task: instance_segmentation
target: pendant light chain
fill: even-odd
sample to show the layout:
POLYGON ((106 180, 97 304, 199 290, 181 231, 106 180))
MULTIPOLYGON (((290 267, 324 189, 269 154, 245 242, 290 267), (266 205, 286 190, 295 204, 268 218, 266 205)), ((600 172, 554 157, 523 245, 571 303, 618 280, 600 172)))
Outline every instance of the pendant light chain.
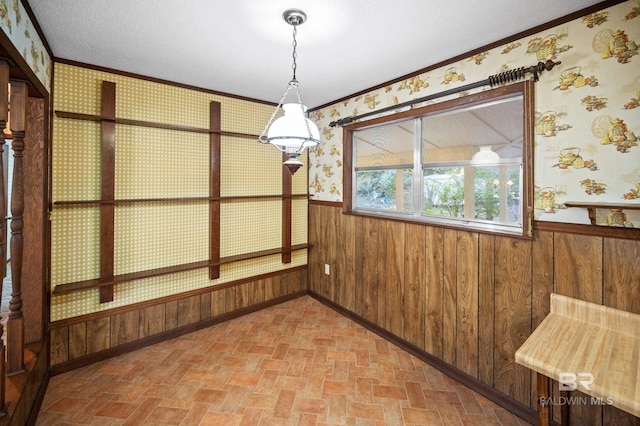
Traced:
POLYGON ((297 61, 296 63, 297 55, 297 42, 296 38, 297 32, 297 26, 295 23, 293 26, 293 43, 292 41, 293 50, 292 57, 293 61, 292 65, 293 75, 293 81, 297 80, 296 79, 297 61))
MULTIPOLYGON (((293 78, 290 85, 295 85, 296 93, 298 102, 301 108, 304 117, 306 112, 303 105, 299 85, 296 78, 297 62, 296 63, 297 55, 297 41, 296 37, 297 33, 297 23, 293 23, 293 39, 292 44, 293 48, 292 57, 293 61, 292 65, 293 73, 293 78)), ((308 140, 313 140, 312 132, 309 126, 309 122, 305 119, 305 123, 309 138, 308 140)), ((304 147, 304 144, 301 146, 304 147)))
MULTIPOLYGON (((292 87, 295 87, 296 95, 299 104, 302 110, 303 116, 304 116, 306 112, 303 105, 301 95, 299 88, 299 83, 296 78, 297 62, 297 38, 296 40, 297 32, 297 23, 292 23, 293 29, 293 38, 292 45, 293 49, 292 54, 292 65, 293 75, 292 79, 289 83, 287 88, 260 135, 258 141, 265 144, 269 142, 266 137, 269 128, 273 122, 278 112, 281 108, 292 87)), ((313 136, 309 124, 306 119, 305 122, 306 128, 309 136, 309 140, 313 140, 313 136)))
POLYGON ((297 26, 305 22, 306 16, 301 10, 290 9, 283 13, 284 21, 293 26, 292 55, 292 66, 293 76, 277 106, 264 128, 258 139, 259 142, 271 144, 286 155, 289 159, 283 163, 292 173, 304 164, 298 158, 305 148, 315 146, 320 142, 317 127, 307 118, 306 109, 302 101, 302 97, 296 76, 297 68, 297 26), (297 104, 283 104, 293 88, 296 93, 296 97, 306 133, 301 128, 297 113, 288 115, 285 111, 292 111, 283 107, 288 106, 293 106, 297 104), (286 113, 275 121, 275 119, 281 109, 286 113), (284 123, 287 123, 289 133, 282 132, 284 123), (278 126, 278 130, 270 138, 271 129, 278 126))

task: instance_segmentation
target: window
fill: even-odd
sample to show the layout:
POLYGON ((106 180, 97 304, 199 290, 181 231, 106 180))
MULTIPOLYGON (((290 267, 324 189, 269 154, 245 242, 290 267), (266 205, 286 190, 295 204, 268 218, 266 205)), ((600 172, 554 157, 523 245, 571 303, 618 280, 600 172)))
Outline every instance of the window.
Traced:
POLYGON ((530 123, 532 100, 525 100, 525 90, 529 94, 529 83, 520 83, 448 101, 345 127, 345 142, 347 155, 352 154, 345 161, 345 203, 346 211, 358 214, 369 214, 512 235, 525 235, 528 231, 528 212, 530 189, 531 130, 524 123, 530 123))

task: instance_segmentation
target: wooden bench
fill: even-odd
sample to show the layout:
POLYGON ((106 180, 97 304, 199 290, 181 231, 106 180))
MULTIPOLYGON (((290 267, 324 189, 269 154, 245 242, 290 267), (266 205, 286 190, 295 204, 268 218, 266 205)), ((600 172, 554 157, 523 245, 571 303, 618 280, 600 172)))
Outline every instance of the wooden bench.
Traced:
MULTIPOLYGON (((551 420, 551 406, 555 400, 550 398, 550 379, 559 381, 561 391, 578 390, 593 398, 590 402, 601 404, 610 404, 640 418, 640 315, 552 293, 550 313, 516 352, 515 359, 517 363, 537 372, 538 414, 538 425, 549 425, 551 420)), ((569 407, 566 403, 563 408, 563 422, 569 419, 569 407)))

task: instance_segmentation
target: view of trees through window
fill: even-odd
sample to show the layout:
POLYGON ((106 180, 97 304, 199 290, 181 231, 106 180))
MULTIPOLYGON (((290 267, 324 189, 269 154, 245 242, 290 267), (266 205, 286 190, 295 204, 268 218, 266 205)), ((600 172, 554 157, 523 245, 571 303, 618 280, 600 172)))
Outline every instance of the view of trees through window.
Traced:
POLYGON ((465 217, 465 201, 472 204, 474 219, 515 223, 520 222, 520 192, 519 188, 520 172, 518 168, 509 167, 504 170, 500 167, 453 167, 451 168, 434 168, 424 169, 424 214, 442 215, 452 217, 465 217), (473 193, 465 189, 464 170, 468 168, 473 175, 473 193))
MULTIPOLYGON (((424 188, 423 213, 427 215, 439 215, 457 218, 465 218, 465 203, 473 205, 473 219, 514 223, 520 222, 520 192, 519 188, 520 176, 520 168, 504 167, 455 167, 427 168, 423 170, 424 188), (473 174, 473 192, 465 191, 464 169, 470 169, 473 174)), ((413 210, 412 170, 364 171, 357 173, 357 205, 366 208, 389 210, 401 210, 411 214, 413 210), (396 189, 401 182, 401 190, 399 195, 396 189), (398 199, 403 204, 398 206, 398 199)))
POLYGON ((378 208, 388 210, 401 210, 409 212, 413 212, 412 185, 412 170, 408 169, 401 170, 363 171, 357 173, 357 205, 369 208, 378 208), (398 184, 400 187, 400 194, 397 193, 398 184))

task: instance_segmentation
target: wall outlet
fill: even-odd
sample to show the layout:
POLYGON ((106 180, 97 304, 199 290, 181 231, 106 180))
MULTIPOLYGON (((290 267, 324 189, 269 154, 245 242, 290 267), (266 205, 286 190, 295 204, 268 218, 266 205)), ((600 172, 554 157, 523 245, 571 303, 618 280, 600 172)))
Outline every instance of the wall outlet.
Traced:
POLYGON ((329 264, 325 264, 324 268, 324 272, 326 275, 330 275, 330 266, 329 264))

